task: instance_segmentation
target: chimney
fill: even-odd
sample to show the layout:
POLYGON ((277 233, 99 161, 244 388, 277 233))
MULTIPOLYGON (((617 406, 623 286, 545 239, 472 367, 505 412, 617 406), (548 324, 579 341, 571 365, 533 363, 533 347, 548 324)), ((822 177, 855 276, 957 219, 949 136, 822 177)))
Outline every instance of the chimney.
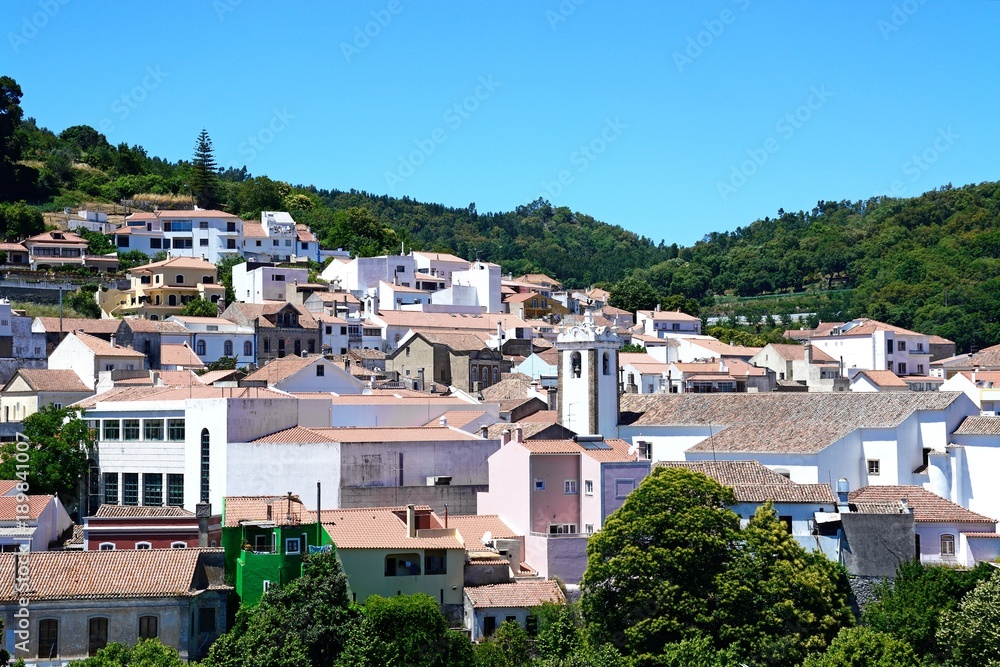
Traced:
POLYGON ((448 425, 447 422, 447 417, 444 415, 442 415, 439 420, 439 424, 441 427, 445 427, 448 425))
POLYGON ((803 351, 805 363, 808 364, 813 364, 813 352, 811 342, 807 341, 803 344, 804 351, 803 351))
POLYGON ((410 538, 417 538, 417 531, 416 512, 413 504, 409 504, 406 508, 407 536, 410 538))
POLYGON ((488 435, 488 428, 485 424, 480 427, 480 435, 483 439, 487 439, 488 435))
POLYGON ((505 428, 501 433, 500 442, 502 448, 504 446, 510 443, 511 437, 511 433, 509 429, 505 428))
POLYGON ((548 387, 547 390, 547 410, 558 410, 558 391, 556 387, 548 387))
POLYGON ((515 425, 514 436, 514 441, 518 443, 523 443, 523 431, 521 426, 519 423, 515 425))
POLYGON ((417 371, 418 379, 418 391, 424 391, 425 385, 425 370, 422 368, 417 371))
POLYGON ((211 504, 207 503, 200 503, 196 505, 196 515, 198 519, 198 547, 204 548, 209 546, 209 522, 211 515, 211 504))
POLYGON ((116 345, 116 336, 117 335, 113 334, 110 337, 110 345, 113 347, 117 346, 116 345))

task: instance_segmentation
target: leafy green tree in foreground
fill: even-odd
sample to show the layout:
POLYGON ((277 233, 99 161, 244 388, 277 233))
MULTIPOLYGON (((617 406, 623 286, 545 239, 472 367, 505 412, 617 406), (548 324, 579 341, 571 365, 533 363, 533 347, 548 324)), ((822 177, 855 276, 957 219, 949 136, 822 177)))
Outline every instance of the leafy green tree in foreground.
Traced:
POLYGON ((216 317, 218 314, 218 306, 212 302, 196 297, 185 304, 181 311, 181 315, 185 316, 204 317, 216 317))
POLYGON ((474 648, 475 667, 525 667, 531 663, 530 641, 526 631, 513 621, 505 621, 488 640, 481 642, 474 648))
POLYGON ((464 635, 448 629, 447 623, 436 601, 425 593, 385 598, 375 595, 366 600, 361 623, 354 628, 347 646, 337 663, 338 667, 470 667, 474 664, 471 644, 464 635))
POLYGON ((956 609, 942 614, 937 635, 939 643, 948 656, 947 665, 957 667, 995 667, 1000 664, 1000 576, 994 573, 989 579, 981 582, 961 600, 956 609))
POLYGON ((844 570, 819 554, 806 552, 786 531, 769 504, 760 508, 744 531, 739 531, 739 517, 727 507, 734 503, 732 490, 699 473, 673 468, 656 468, 588 544, 588 567, 582 583, 584 611, 593 643, 611 642, 635 660, 635 665, 702 663, 710 665, 733 658, 750 665, 796 666, 809 654, 823 651, 839 630, 854 622, 847 601, 849 590, 844 570), (714 648, 705 644, 711 638, 714 648))
POLYGON ((303 575, 283 588, 269 591, 256 606, 239 608, 234 626, 212 645, 202 667, 258 667, 263 664, 272 667, 330 667, 339 658, 358 619, 357 613, 350 608, 346 579, 335 552, 310 555, 304 559, 303 575))
POLYGON ((825 653, 811 656, 805 660, 802 667, 918 667, 920 663, 912 647, 907 643, 887 634, 860 627, 843 629, 831 643, 825 653))
POLYGON ((26 449, 18 449, 18 442, 4 443, 0 448, 0 478, 10 480, 27 478, 31 494, 56 494, 64 504, 70 506, 75 504, 81 479, 88 469, 88 452, 96 446, 96 436, 82 417, 82 411, 77 408, 57 408, 51 405, 43 407, 23 421, 23 433, 29 441, 26 449), (28 465, 19 469, 18 465, 28 465))
POLYGON ((154 638, 140 641, 131 647, 114 642, 99 650, 95 656, 70 662, 69 667, 181 667, 185 664, 180 658, 177 650, 162 644, 159 640, 154 638))
POLYGON ((876 599, 864 608, 861 623, 873 630, 888 634, 911 645, 921 658, 928 657, 944 662, 943 650, 939 647, 937 636, 940 616, 955 607, 962 598, 980 582, 991 576, 993 569, 989 564, 982 564, 970 571, 944 567, 927 567, 916 561, 911 561, 899 566, 894 580, 881 583, 875 589, 876 599))
POLYGON ((37 209, 28 205, 23 201, 17 202, 0 202, 0 236, 3 240, 12 241, 21 239, 44 232, 44 220, 41 212, 37 209))

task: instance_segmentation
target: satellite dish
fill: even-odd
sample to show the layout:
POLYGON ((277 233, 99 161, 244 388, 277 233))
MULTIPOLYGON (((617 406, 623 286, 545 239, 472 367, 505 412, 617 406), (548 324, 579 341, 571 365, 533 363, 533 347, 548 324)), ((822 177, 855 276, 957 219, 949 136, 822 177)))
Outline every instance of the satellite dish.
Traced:
POLYGON ((492 542, 493 538, 491 531, 487 530, 482 536, 481 540, 484 545, 488 545, 492 542))
POLYGON ((637 447, 635 444, 631 444, 628 449, 628 452, 629 456, 635 455, 637 451, 637 447))

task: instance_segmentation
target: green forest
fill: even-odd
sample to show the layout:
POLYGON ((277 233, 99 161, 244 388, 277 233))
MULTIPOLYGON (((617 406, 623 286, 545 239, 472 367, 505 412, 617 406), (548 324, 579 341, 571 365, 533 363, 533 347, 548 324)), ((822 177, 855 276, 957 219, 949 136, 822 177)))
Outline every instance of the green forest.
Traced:
POLYGON ((364 192, 295 185, 233 168, 216 168, 208 132, 192 136, 192 159, 175 161, 148 155, 140 144, 112 144, 92 127, 79 125, 54 133, 23 114, 21 88, 10 77, 0 77, 0 236, 12 240, 40 230, 41 217, 30 214, 97 203, 148 202, 177 207, 206 204, 252 219, 263 210, 287 210, 315 231, 323 247, 347 249, 362 255, 413 250, 443 251, 499 263, 505 273, 543 272, 559 279, 568 287, 604 286, 641 287, 642 303, 676 303, 679 296, 702 314, 743 315, 755 320, 797 312, 816 312, 824 320, 863 316, 955 340, 961 352, 1000 343, 1000 183, 987 182, 959 187, 947 185, 913 198, 873 197, 864 201, 819 201, 811 211, 781 211, 731 231, 713 232, 689 248, 668 242, 670 228, 683 222, 671 218, 669 201, 664 204, 663 240, 651 239, 538 198, 505 212, 478 212, 475 203, 459 208, 364 192))

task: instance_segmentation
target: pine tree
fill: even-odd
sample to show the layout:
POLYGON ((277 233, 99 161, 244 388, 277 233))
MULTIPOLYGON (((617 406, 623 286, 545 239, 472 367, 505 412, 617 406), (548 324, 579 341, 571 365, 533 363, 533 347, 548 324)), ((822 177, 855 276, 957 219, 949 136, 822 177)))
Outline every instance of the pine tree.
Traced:
POLYGON ((218 168, 215 160, 212 143, 206 129, 203 129, 199 135, 197 140, 194 157, 192 163, 193 171, 191 187, 193 196, 198 206, 204 209, 215 209, 218 204, 218 168))

